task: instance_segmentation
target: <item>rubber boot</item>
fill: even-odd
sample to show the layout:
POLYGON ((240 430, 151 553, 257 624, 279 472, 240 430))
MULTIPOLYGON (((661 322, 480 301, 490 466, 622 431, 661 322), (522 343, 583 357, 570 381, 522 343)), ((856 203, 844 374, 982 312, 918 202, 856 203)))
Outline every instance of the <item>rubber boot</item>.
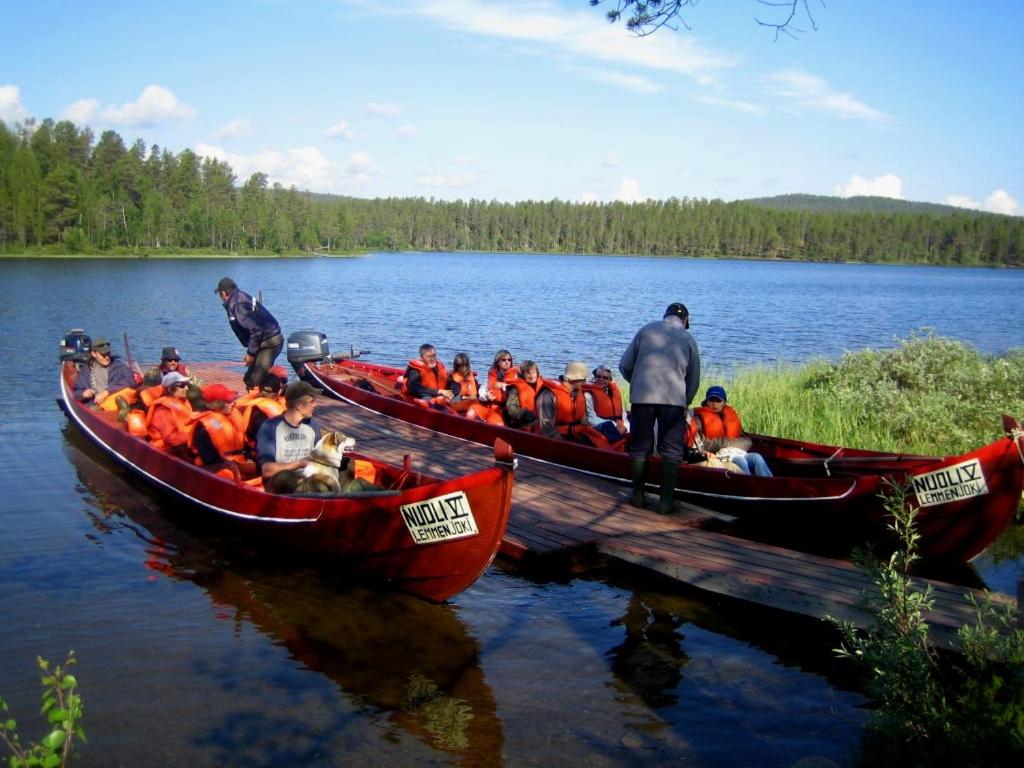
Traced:
POLYGON ((676 511, 674 503, 674 488, 677 476, 678 463, 669 461, 662 460, 661 467, 661 473, 660 496, 656 511, 660 514, 669 514, 676 511))
POLYGON ((646 509, 645 478, 647 461, 645 457, 641 459, 631 459, 632 493, 628 501, 630 505, 642 509, 646 509))
POLYGON ((118 417, 119 422, 124 423, 127 421, 129 410, 130 412, 130 406, 124 397, 118 395, 115 399, 115 404, 117 405, 118 417))

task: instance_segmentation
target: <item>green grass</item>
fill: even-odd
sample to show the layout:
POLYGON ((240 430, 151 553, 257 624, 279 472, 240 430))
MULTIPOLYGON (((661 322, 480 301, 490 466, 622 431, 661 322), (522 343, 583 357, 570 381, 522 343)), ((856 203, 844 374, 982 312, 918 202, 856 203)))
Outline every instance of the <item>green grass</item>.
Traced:
POLYGON ((822 443, 869 449, 943 455, 957 455, 997 439, 1002 433, 1001 413, 1024 417, 1024 348, 998 356, 984 355, 962 342, 921 332, 901 341, 895 349, 850 352, 837 362, 816 360, 802 366, 752 367, 735 371, 731 380, 705 372, 701 389, 717 383, 727 387, 730 404, 738 410, 747 431, 822 443))

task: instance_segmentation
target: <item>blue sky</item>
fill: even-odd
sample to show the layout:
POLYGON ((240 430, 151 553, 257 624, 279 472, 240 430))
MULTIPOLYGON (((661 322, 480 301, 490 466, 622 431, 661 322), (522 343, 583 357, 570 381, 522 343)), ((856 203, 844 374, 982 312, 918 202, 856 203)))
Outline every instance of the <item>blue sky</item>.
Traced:
POLYGON ((636 200, 686 196, 731 199, 788 193, 885 195, 1024 215, 1024 54, 1018 38, 1024 26, 1024 1, 907 0, 809 1, 818 30, 798 16, 799 38, 775 37, 754 18, 772 19, 774 10, 753 0, 704 0, 684 14, 690 28, 637 38, 603 20, 606 5, 591 9, 585 0, 412 0, 387 3, 345 0, 221 0, 140 3, 0 0, 4 43, 0 50, 0 118, 10 125, 29 117, 67 119, 179 152, 186 148, 229 161, 241 183, 255 170, 300 189, 355 195, 514 200, 636 200))

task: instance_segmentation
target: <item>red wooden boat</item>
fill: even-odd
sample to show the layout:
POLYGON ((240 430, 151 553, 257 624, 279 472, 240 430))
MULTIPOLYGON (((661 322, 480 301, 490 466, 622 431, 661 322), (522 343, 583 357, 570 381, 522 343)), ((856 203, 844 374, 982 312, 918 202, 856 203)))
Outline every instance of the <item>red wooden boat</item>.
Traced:
MULTIPOLYGON (((1007 436, 969 453, 948 457, 908 455, 842 448, 752 434, 753 450, 763 454, 776 476, 765 478, 691 465, 680 465, 676 498, 702 507, 736 516, 746 524, 763 526, 779 534, 844 545, 886 538, 888 517, 879 494, 889 481, 913 484, 909 499, 919 507, 917 522, 922 556, 967 561, 981 553, 1003 531, 1015 515, 1024 485, 1024 439, 1019 421, 1004 418, 1007 436)), ((354 360, 327 359, 292 361, 299 373, 338 397, 383 414, 464 439, 485 444, 500 438, 509 442, 517 453, 601 476, 625 481, 631 476, 627 454, 549 438, 410 403, 397 394, 396 383, 405 370, 354 360)), ((656 460, 648 463, 649 482, 660 476, 656 460)))
POLYGON ((95 410, 77 401, 72 394, 77 365, 69 360, 61 363, 61 403, 68 416, 89 438, 118 461, 161 490, 230 522, 241 534, 267 536, 280 546, 330 559, 347 570, 399 590, 434 601, 443 601, 470 586, 493 560, 504 536, 509 514, 513 474, 513 454, 507 442, 495 440, 495 466, 471 474, 447 480, 433 478, 356 453, 350 455, 373 463, 377 471, 377 483, 393 490, 334 497, 275 495, 239 480, 229 480, 151 446, 147 440, 130 435, 114 413, 95 410))

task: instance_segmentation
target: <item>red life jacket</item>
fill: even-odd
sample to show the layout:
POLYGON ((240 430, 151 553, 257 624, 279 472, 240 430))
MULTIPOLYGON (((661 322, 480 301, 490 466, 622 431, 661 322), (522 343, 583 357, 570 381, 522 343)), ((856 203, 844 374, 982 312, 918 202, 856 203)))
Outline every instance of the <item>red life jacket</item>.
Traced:
POLYGON ((488 391, 490 400, 496 403, 504 403, 506 396, 506 390, 499 389, 496 385, 500 382, 510 384, 514 381, 520 378, 520 368, 517 366, 511 366, 505 373, 503 377, 499 379, 500 370, 496 367, 492 366, 488 372, 488 391))
MULTIPOLYGON (((448 375, 443 363, 438 361, 434 369, 430 368, 421 360, 409 360, 409 367, 413 368, 419 372, 421 377, 421 383, 424 388, 438 390, 447 388, 448 375)), ((402 390, 402 394, 412 398, 413 396, 408 387, 408 381, 407 377, 403 377, 402 390)))
POLYGON ((544 385, 544 380, 538 376, 537 381, 532 385, 523 378, 516 378, 510 382, 510 386, 514 387, 518 394, 520 404, 522 408, 531 412, 536 413, 536 395, 540 392, 544 385))
POLYGON ((720 416, 709 407, 703 406, 694 408, 694 413, 700 416, 704 438, 710 439, 721 438, 736 438, 742 435, 742 426, 737 412, 730 405, 725 405, 720 416))
MULTIPOLYGON (((231 458, 230 454, 237 454, 244 446, 244 430, 240 414, 233 410, 228 415, 214 411, 205 411, 193 415, 191 419, 191 429, 188 441, 188 445, 191 450, 195 451, 196 424, 202 424, 210 438, 213 445, 217 451, 222 457, 231 458)), ((195 462, 200 463, 198 457, 195 462)))
POLYGON ((247 436, 246 441, 251 447, 255 447, 255 434, 250 435, 254 414, 258 411, 263 413, 268 420, 284 413, 286 407, 282 397, 257 396, 246 403, 239 409, 237 400, 231 414, 238 413, 242 429, 243 436, 247 436))
POLYGON ((169 395, 165 395, 155 401, 148 410, 146 418, 146 427, 153 446, 162 449, 166 447, 159 431, 151 425, 153 417, 159 408, 164 407, 168 409, 174 418, 177 431, 181 432, 191 439, 193 409, 188 400, 180 400, 169 395))
POLYGON ((583 384, 583 390, 590 393, 593 399, 594 409, 597 415, 604 419, 609 419, 621 423, 623 412, 623 402, 618 384, 613 381, 602 384, 592 382, 583 384))
POLYGON ((140 390, 139 395, 144 405, 148 408, 158 399, 163 395, 164 390, 161 384, 157 384, 140 390))
POLYGON ((468 376, 456 371, 451 374, 451 378, 455 381, 460 384, 461 389, 460 394, 462 398, 477 398, 479 391, 476 374, 471 370, 468 376))

